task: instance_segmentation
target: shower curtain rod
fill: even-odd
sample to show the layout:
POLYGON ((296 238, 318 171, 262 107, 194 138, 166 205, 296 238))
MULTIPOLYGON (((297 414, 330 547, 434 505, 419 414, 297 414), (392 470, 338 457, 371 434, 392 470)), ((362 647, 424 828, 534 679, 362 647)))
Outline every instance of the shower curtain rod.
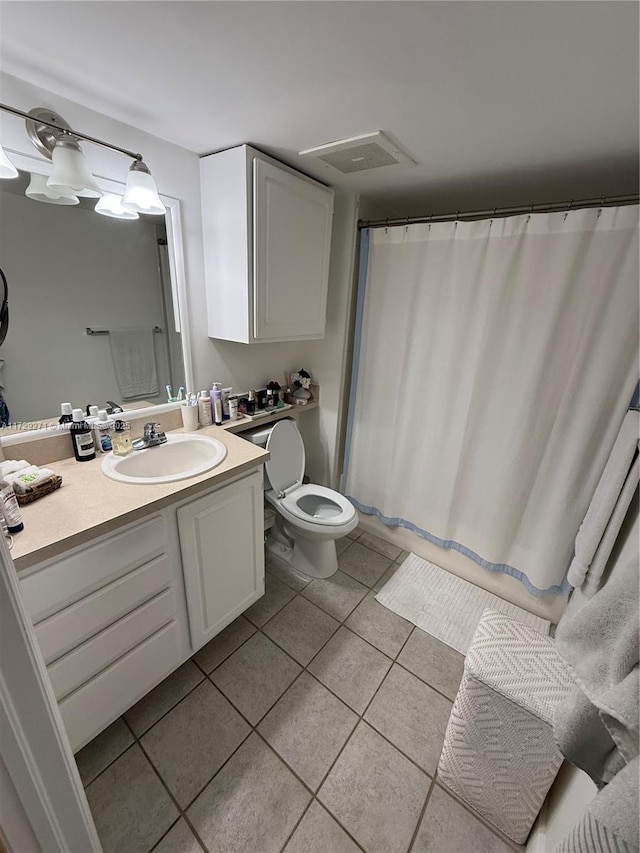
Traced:
POLYGON ((577 208, 639 204, 639 196, 635 194, 613 196, 602 196, 598 198, 577 199, 561 202, 537 203, 524 206, 504 207, 498 207, 464 212, 459 210, 454 213, 425 216, 394 218, 375 220, 358 220, 358 229, 382 227, 448 221, 464 219, 482 219, 490 216, 499 217, 537 212, 555 212, 577 208))

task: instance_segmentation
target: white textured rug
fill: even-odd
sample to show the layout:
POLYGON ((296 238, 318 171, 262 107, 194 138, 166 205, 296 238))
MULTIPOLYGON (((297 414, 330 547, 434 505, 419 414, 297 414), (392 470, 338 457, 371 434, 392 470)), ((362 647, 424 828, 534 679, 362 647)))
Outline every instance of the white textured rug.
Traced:
POLYGON ((460 652, 466 654, 480 618, 485 608, 490 608, 504 613, 545 635, 549 634, 550 622, 534 615, 466 581, 411 553, 376 596, 377 601, 423 630, 460 652))

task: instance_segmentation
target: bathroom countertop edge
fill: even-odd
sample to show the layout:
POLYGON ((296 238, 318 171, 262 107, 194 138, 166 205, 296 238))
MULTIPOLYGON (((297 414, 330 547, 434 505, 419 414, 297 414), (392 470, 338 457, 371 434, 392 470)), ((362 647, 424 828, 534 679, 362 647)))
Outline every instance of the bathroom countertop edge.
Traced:
MULTIPOLYGON (((170 483, 133 485, 110 480, 100 470, 102 456, 85 463, 78 463, 73 457, 47 465, 64 479, 60 489, 21 509, 26 529, 14 536, 11 553, 17 573, 23 572, 43 562, 186 498, 197 497, 199 493, 233 479, 256 468, 269 459, 269 452, 219 427, 212 426, 198 430, 194 435, 209 435, 219 439, 227 447, 227 456, 217 467, 198 476, 170 483)), ((177 429, 169 434, 184 434, 185 429, 177 429)))

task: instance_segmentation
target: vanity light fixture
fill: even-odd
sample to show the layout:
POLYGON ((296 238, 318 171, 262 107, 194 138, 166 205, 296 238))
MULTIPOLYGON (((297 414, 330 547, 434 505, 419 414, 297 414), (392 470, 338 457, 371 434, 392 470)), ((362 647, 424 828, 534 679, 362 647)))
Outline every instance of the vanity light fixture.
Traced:
POLYGON ((131 220, 139 218, 139 214, 135 211, 125 209, 122 204, 122 196, 110 193, 105 193, 97 203, 95 209, 96 213, 113 218, 131 220))
MULTIPOLYGON (((46 190, 41 192, 42 184, 37 179, 31 198, 63 204, 76 204, 78 197, 100 198, 103 194, 88 167, 79 143, 81 139, 126 155, 133 159, 128 175, 124 197, 119 207, 112 202, 105 203, 98 212, 107 215, 130 219, 137 218, 129 214, 145 213, 157 215, 163 215, 166 209, 159 197, 154 180, 141 155, 91 136, 75 131, 56 113, 45 108, 35 108, 28 113, 0 102, 0 110, 24 118, 28 135, 37 150, 53 163, 53 172, 46 182, 46 190), (124 215, 125 209, 129 215, 124 215)), ((0 148, 0 178, 17 178, 18 172, 0 148)))
POLYGON ((89 169, 85 158, 78 142, 70 137, 63 137, 57 140, 51 154, 53 165, 53 171, 47 182, 48 188, 60 196, 74 197, 78 195, 91 198, 100 198, 102 193, 89 169))
POLYGON ((32 172, 30 182, 25 192, 26 196, 34 200, 46 203, 64 205, 76 205, 80 202, 77 196, 69 195, 59 195, 49 188, 47 184, 47 176, 32 172))
POLYGON ((154 180, 142 159, 133 161, 128 174, 125 192, 123 198, 122 205, 125 210, 163 216, 166 208, 159 198, 154 180))
POLYGON ((11 161, 4 152, 4 148, 0 144, 0 178, 7 181, 18 177, 18 171, 11 161))

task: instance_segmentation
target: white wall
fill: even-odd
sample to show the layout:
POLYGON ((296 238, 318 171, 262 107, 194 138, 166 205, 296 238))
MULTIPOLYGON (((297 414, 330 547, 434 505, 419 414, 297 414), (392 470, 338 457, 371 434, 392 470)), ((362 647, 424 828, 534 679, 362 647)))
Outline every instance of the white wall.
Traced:
MULTIPOLYGON (((140 151, 153 174, 160 192, 180 200, 181 205, 189 322, 192 333, 192 352, 195 384, 198 389, 208 387, 215 380, 242 390, 260 386, 269 379, 282 380, 283 371, 306 367, 315 378, 327 381, 327 406, 335 410, 336 388, 341 388, 342 378, 335 380, 336 344, 343 335, 342 325, 346 320, 344 305, 334 306, 333 300, 346 298, 352 284, 350 277, 344 277, 348 241, 353 231, 355 211, 355 194, 345 193, 334 220, 334 245, 331 258, 330 321, 329 336, 322 342, 296 342, 277 344, 245 345, 208 339, 206 323, 199 171, 198 155, 191 152, 5 74, 0 74, 0 90, 4 102, 26 111, 36 106, 46 106, 59 112, 73 128, 135 151, 140 151)), ((314 415, 310 412, 300 418, 317 418, 316 422, 301 428, 319 444, 308 451, 310 467, 313 477, 325 482, 331 473, 335 448, 335 415, 314 415)), ((105 178, 125 180, 129 163, 126 157, 84 142, 83 149, 94 173, 105 178)), ((31 152, 22 120, 0 112, 0 133, 4 147, 31 152)), ((250 140, 258 145, 261 140, 250 140)))
POLYGON ((0 258, 9 283, 10 326, 0 354, 4 361, 4 393, 13 421, 35 421, 59 414, 61 401, 69 401, 79 407, 122 399, 113 367, 108 336, 87 336, 86 327, 109 329, 125 327, 162 328, 164 333, 153 335, 159 394, 144 397, 152 403, 165 402, 168 373, 165 320, 163 316, 155 226, 146 220, 122 221, 96 215, 91 207, 50 205, 31 200, 23 194, 3 191, 0 197, 0 258))

